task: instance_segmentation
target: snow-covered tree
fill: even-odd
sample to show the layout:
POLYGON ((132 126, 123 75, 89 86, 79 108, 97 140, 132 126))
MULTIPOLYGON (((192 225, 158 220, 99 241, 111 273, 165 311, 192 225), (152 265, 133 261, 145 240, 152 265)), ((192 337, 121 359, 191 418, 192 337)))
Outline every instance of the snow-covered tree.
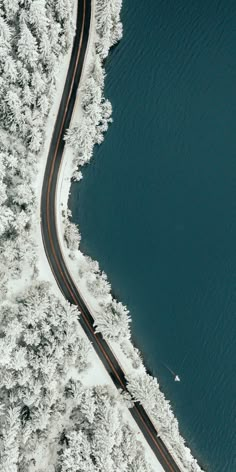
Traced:
POLYGON ((169 403, 160 389, 156 378, 154 378, 145 372, 138 375, 130 375, 127 377, 128 383, 128 389, 134 399, 142 404, 156 425, 158 433, 164 440, 173 456, 177 458, 184 468, 184 470, 189 471, 193 470, 197 472, 201 472, 201 469, 191 454, 190 450, 186 446, 183 438, 180 434, 178 424, 169 403))
POLYGON ((130 339, 124 339, 120 344, 122 351, 125 355, 127 358, 131 359, 132 363, 132 367, 135 369, 137 369, 140 367, 142 367, 142 362, 141 355, 138 349, 131 343, 130 339))
POLYGON ((6 301, 1 307, 0 316, 0 374, 1 378, 0 395, 0 400, 7 412, 5 420, 0 427, 0 434, 3 438, 3 445, 0 444, 0 470, 18 470, 19 462, 25 461, 33 440, 34 448, 37 438, 40 443, 45 440, 54 421, 58 422, 65 413, 65 389, 69 372, 72 377, 88 367, 88 341, 81 337, 79 333, 78 310, 65 301, 61 302, 51 292, 47 283, 34 286, 21 295, 13 302, 6 301), (24 431, 27 424, 30 425, 30 438, 24 431), (22 434, 26 443, 22 445, 22 434), (9 408, 11 403, 13 410, 9 408))
POLYGON ((108 54, 110 47, 120 40, 122 36, 122 24, 120 20, 120 13, 122 2, 122 0, 96 0, 96 28, 98 36, 97 43, 97 50, 101 57, 105 58, 108 54))
POLYGON ((71 129, 67 130, 66 134, 65 139, 68 145, 73 148, 74 152, 76 155, 77 165, 82 166, 87 163, 88 163, 92 156, 94 141, 95 130, 89 117, 84 116, 78 124, 74 125, 71 129))
POLYGON ((109 339, 118 340, 122 340, 130 337, 130 331, 129 324, 131 320, 129 313, 126 307, 120 302, 117 302, 114 298, 111 303, 102 305, 101 310, 97 313, 95 323, 97 333, 98 332, 102 332, 105 338, 109 339))
POLYGON ((27 25, 23 19, 21 26, 20 24, 20 34, 18 42, 17 53, 18 56, 25 65, 34 68, 37 64, 39 56, 36 38, 35 38, 27 25))
POLYGON ((21 429, 20 416, 20 412, 18 407, 9 407, 5 417, 2 429, 1 453, 0 464, 0 472, 18 472, 19 448, 19 433, 21 429))
MULTIPOLYGON (((142 472, 151 472, 151 468, 145 458, 144 451, 141 444, 136 438, 131 428, 125 420, 122 411, 122 403, 119 395, 115 394, 113 390, 105 385, 84 389, 78 401, 78 406, 72 409, 70 417, 71 421, 63 433, 62 450, 59 450, 58 459, 58 470, 62 472, 75 472, 79 470, 82 472, 102 472, 105 470, 108 472, 128 472, 131 470, 135 472, 135 466, 143 466, 142 472), (89 405, 91 405, 92 415, 89 409, 89 405)), ((138 469, 141 472, 141 468, 138 469)))
POLYGON ((68 217, 66 217, 64 221, 65 225, 64 236, 65 241, 68 248, 71 252, 72 255, 74 251, 78 250, 80 244, 81 238, 78 228, 75 224, 69 221, 68 217))
POLYGON ((98 299, 100 298, 103 299, 106 295, 110 293, 111 287, 107 279, 107 275, 103 272, 101 274, 99 273, 95 273, 91 272, 87 274, 86 280, 86 284, 88 289, 93 296, 98 299))

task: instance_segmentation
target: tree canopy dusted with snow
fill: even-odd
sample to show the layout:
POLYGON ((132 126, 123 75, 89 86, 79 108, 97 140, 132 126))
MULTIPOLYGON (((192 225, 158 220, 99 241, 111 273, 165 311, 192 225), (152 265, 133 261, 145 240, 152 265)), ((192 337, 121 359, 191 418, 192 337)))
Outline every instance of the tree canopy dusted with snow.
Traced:
POLYGON ((101 332, 106 339, 118 340, 121 341, 125 339, 130 337, 130 330, 129 325, 131 318, 127 309, 121 302, 117 302, 114 298, 110 303, 101 304, 101 312, 97 313, 95 323, 96 328, 96 332, 101 332))
POLYGON ((123 421, 122 404, 119 395, 115 395, 110 388, 98 386, 84 390, 81 395, 78 391, 75 385, 71 393, 72 399, 78 397, 78 405, 72 409, 70 417, 73 421, 64 431, 62 443, 62 447, 59 453, 57 468, 58 472, 75 472, 79 471, 84 472, 90 471, 91 472, 153 472, 151 468, 146 461, 142 444, 136 439, 133 432, 128 423, 123 421))
POLYGON ((0 430, 3 440, 0 444, 0 470, 18 470, 17 464, 21 470, 27 470, 38 444, 44 443, 54 422, 61 421, 62 414, 66 407, 65 402, 65 391, 69 370, 74 369, 83 370, 88 367, 88 356, 89 344, 84 342, 79 333, 78 310, 67 303, 59 301, 50 291, 47 284, 39 284, 33 286, 14 300, 3 303, 0 312, 0 375, 1 379, 0 394, 1 411, 5 411, 1 423, 0 430))
MULTIPOLYGON (((12 278, 17 279, 20 275, 23 268, 26 264, 33 272, 36 263, 34 243, 31 232, 33 208, 35 204, 35 198, 31 181, 33 174, 33 169, 36 162, 35 156, 31 153, 26 151, 23 144, 19 143, 17 139, 10 137, 3 133, 0 142, 0 166, 3 170, 0 173, 1 189, 0 193, 1 205, 0 230, 1 243, 0 248, 0 278, 3 280, 6 274, 8 278, 12 278)), ((5 297, 4 284, 0 288, 2 300, 5 297)))
POLYGON ((101 144, 104 138, 103 135, 108 129, 108 124, 112 121, 111 117, 112 111, 111 103, 103 97, 101 91, 100 78, 95 73, 94 76, 90 77, 85 83, 81 91, 82 97, 83 116, 81 118, 79 123, 77 123, 67 130, 65 137, 65 139, 68 145, 73 148, 76 166, 82 166, 90 161, 93 151, 94 144, 101 144))
POLYGON ((110 101, 104 98, 103 92, 105 73, 102 64, 110 49, 122 36, 122 25, 120 21, 121 0, 96 0, 95 5, 95 17, 96 35, 95 48, 89 74, 80 91, 82 99, 82 114, 79 123, 73 124, 67 131, 65 137, 68 146, 73 149, 74 157, 74 179, 81 178, 80 174, 78 175, 77 167, 80 167, 88 163, 92 157, 94 145, 103 143, 104 137, 104 133, 107 131, 109 123, 112 122, 112 107, 110 101))
POLYGON ((12 301, 6 301, 0 308, 0 374, 1 378, 0 395, 0 470, 6 472, 11 470, 28 472, 50 470, 77 472, 78 470, 96 472, 118 472, 131 470, 143 472, 152 472, 145 458, 142 446, 123 416, 123 405, 133 406, 127 395, 123 396, 113 388, 105 386, 84 387, 79 376, 89 368, 88 359, 90 348, 88 341, 81 337, 78 319, 78 310, 65 301, 61 301, 55 297, 47 284, 42 283, 34 285, 12 301))
POLYGON ((0 4, 0 128, 0 181, 1 185, 0 196, 1 211, 0 224, 0 235, 1 239, 0 252, 0 288, 1 298, 6 297, 9 278, 18 279, 24 267, 28 267, 28 273, 35 274, 36 266, 35 243, 33 239, 34 209, 36 202, 32 183, 37 171, 37 156, 42 146, 45 129, 45 119, 48 115, 49 109, 53 99, 53 94, 57 61, 61 54, 65 52, 71 42, 74 30, 72 23, 72 12, 73 0, 66 0, 55 2, 48 0, 31 0, 23 2, 16 0, 3 0, 0 4))
POLYGON ((109 49, 121 39, 122 35, 122 24, 120 20, 120 12, 122 4, 122 0, 96 0, 96 27, 98 38, 96 44, 97 51, 103 60, 108 55, 109 49))
POLYGON ((32 0, 24 2, 13 0, 3 0, 0 5, 0 33, 1 37, 0 56, 0 74, 1 78, 0 99, 0 117, 2 125, 7 130, 13 133, 23 140, 33 152, 39 152, 42 142, 42 135, 44 128, 44 120, 48 113, 48 107, 42 99, 42 95, 46 96, 52 101, 52 90, 55 80, 55 67, 59 56, 67 49, 71 42, 74 30, 72 26, 72 0, 61 0, 56 2, 49 0, 32 0))
POLYGON ((127 375, 128 385, 128 389, 134 399, 142 404, 151 418, 154 420, 158 433, 167 445, 170 451, 177 458, 184 468, 184 470, 195 472, 201 472, 201 469, 193 457, 189 448, 185 444, 184 440, 180 434, 177 420, 175 418, 169 402, 161 391, 158 384, 157 379, 150 376, 146 371, 141 374, 131 375, 127 375))
POLYGON ((136 439, 132 430, 123 417, 123 405, 132 405, 126 394, 125 398, 111 387, 104 386, 84 387, 79 375, 89 367, 88 362, 89 343, 80 334, 77 309, 65 301, 59 301, 49 289, 48 285, 40 283, 33 286, 11 302, 6 302, 2 305, 0 315, 0 374, 1 378, 0 395, 0 471, 35 471, 48 470, 50 464, 56 467, 57 472, 70 471, 113 472, 129 471, 152 472, 145 458, 141 443, 136 439))

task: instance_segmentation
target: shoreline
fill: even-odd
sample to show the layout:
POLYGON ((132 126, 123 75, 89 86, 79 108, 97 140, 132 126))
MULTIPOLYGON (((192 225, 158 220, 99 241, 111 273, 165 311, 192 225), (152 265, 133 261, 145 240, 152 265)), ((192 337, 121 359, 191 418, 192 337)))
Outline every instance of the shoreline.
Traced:
MULTIPOLYGON (((66 220, 63 215, 68 215, 69 211, 68 202, 71 189, 73 170, 73 152, 69 146, 65 146, 64 152, 59 171, 59 176, 56 191, 56 206, 58 233, 59 240, 63 256, 67 264, 74 281, 76 285, 79 289, 86 304, 94 315, 94 308, 88 299, 89 297, 85 286, 77 283, 77 277, 75 261, 71 259, 68 249, 65 242, 64 236, 66 225, 66 220)), ((81 81, 78 88, 76 100, 71 119, 71 123, 79 121, 82 112, 79 93, 93 60, 92 48, 94 48, 95 40, 95 0, 91 0, 92 12, 91 29, 90 29, 88 46, 81 76, 81 81)), ((139 428, 128 410, 124 410, 124 414, 126 419, 139 436, 139 440, 142 444, 144 448, 146 458, 154 469, 161 472, 163 469, 157 458, 144 437, 140 432, 139 428)), ((100 369, 99 382, 109 384, 112 389, 117 390, 99 358, 93 348, 91 356, 93 360, 91 369, 97 374, 97 370, 98 364, 100 369)), ((78 250, 76 256, 76 261, 79 265, 82 259, 87 256, 78 250)), ((89 370, 86 376, 86 381, 89 385, 89 374, 89 370)), ((85 332, 81 329, 86 338, 85 332)), ((114 353, 115 357, 118 357, 115 352, 114 353)), ((119 361, 122 368, 123 364, 119 361)), ((54 284, 55 280, 53 276, 54 284)))
MULTIPOLYGON (((75 251, 71 251, 66 247, 66 243, 63 236, 67 222, 67 218, 70 217, 70 211, 68 207, 68 201, 71 189, 71 185, 73 173, 73 150, 66 144, 57 187, 57 207, 59 234, 61 248, 73 278, 91 312, 96 320, 96 315, 99 309, 97 301, 90 294, 86 286, 86 280, 82 280, 78 275, 77 266, 86 263, 87 256, 83 254, 80 250, 75 251)), ((112 341, 108 341, 112 350, 119 359, 121 365, 127 375, 133 374, 134 370, 129 359, 125 355, 119 344, 112 341)), ((78 121, 81 116, 82 110, 80 103, 76 97, 76 102, 73 113, 71 123, 78 121)), ((89 64, 88 55, 91 61, 91 51, 89 51, 83 69, 83 76, 78 90, 80 90, 86 74, 89 69, 89 64)), ((172 446, 161 436, 163 440, 181 468, 184 467, 172 446)), ((151 368, 145 366, 145 361, 141 360, 141 365, 138 371, 141 374, 147 373, 153 376, 151 368)), ((138 350, 131 334, 131 339, 127 341, 130 343, 129 349, 138 350)), ((197 465, 191 454, 188 446, 184 440, 186 454, 191 457, 195 465, 197 465)), ((96 32, 93 30, 89 39, 89 48, 91 48, 91 38, 95 39, 96 32)), ((160 426, 151 415, 150 416, 153 423, 159 430, 160 426)), ((109 296, 113 297, 112 287, 109 296)), ((196 471, 201 469, 196 466, 196 471)), ((94 9, 94 1, 92 3, 94 9)), ((137 369, 134 373, 137 374, 137 369)), ((182 470, 188 470, 184 468, 182 470)), ((165 398, 167 404, 168 402, 165 398)))

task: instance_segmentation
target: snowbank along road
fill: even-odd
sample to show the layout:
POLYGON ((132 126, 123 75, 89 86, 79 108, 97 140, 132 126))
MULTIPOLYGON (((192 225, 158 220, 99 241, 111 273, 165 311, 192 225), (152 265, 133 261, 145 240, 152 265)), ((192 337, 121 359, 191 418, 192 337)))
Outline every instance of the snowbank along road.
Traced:
MULTIPOLYGON (((124 373, 108 345, 100 333, 95 333, 94 321, 67 268, 62 253, 57 232, 56 209, 56 189, 59 170, 65 144, 63 138, 66 130, 69 126, 76 98, 77 89, 80 79, 88 41, 91 16, 91 0, 78 0, 76 31, 68 72, 52 137, 44 177, 41 199, 41 229, 45 251, 52 271, 59 287, 66 299, 72 304, 77 305, 81 313, 80 322, 89 339, 112 379, 117 388, 127 391, 127 384, 124 373)), ((180 472, 179 466, 175 462, 162 440, 157 437, 157 432, 144 409, 139 403, 135 402, 130 411, 132 415, 165 471, 172 472, 180 472)))

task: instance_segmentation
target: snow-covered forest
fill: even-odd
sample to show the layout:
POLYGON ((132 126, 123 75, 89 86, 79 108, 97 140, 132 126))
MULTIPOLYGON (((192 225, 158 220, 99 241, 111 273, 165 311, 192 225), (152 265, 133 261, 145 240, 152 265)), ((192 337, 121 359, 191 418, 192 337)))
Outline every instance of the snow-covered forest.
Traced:
MULTIPOLYGON (((35 192, 35 182, 39 169, 39 163, 43 156, 43 147, 49 112, 55 97, 56 79, 62 57, 70 48, 74 33, 73 10, 77 3, 72 0, 1 0, 0 5, 0 165, 0 203, 1 207, 0 228, 0 392, 0 472, 69 472, 136 471, 152 472, 146 460, 143 447, 126 418, 126 412, 131 402, 109 385, 98 385, 95 378, 92 385, 84 380, 89 376, 91 347, 80 327, 78 310, 67 303, 57 289, 39 275, 38 264, 39 253, 38 249, 39 219, 37 215, 40 195, 35 192)), ((79 236, 69 225, 65 238, 74 248, 78 246, 79 236)), ((103 113, 110 116, 110 105, 103 103, 103 113)))
POLYGON ((132 470, 139 472, 151 472, 151 468, 146 463, 142 446, 135 437, 128 423, 124 421, 122 411, 129 401, 118 392, 116 393, 107 386, 86 387, 81 381, 80 376, 88 367, 88 353, 91 348, 89 344, 80 333, 77 309, 55 297, 47 284, 32 284, 30 288, 16 297, 14 301, 7 301, 1 306, 0 357, 1 387, 0 392, 0 470, 5 472, 16 471, 69 471, 118 472, 132 470))
POLYGON ((0 223, 1 251, 0 267, 1 289, 1 300, 7 295, 7 286, 11 280, 18 279, 21 275, 24 268, 33 275, 36 270, 35 243, 32 232, 34 210, 38 196, 34 196, 33 183, 37 170, 37 165, 45 131, 45 121, 52 103, 55 89, 55 76, 59 58, 68 48, 73 36, 72 15, 72 0, 58 2, 39 0, 20 1, 16 0, 1 0, 0 7, 0 120, 1 125, 0 144, 0 193, 1 215, 0 223))
MULTIPOLYGON (((43 158, 45 136, 49 112, 55 99, 56 79, 63 55, 70 49, 74 33, 73 14, 76 0, 1 0, 0 5, 0 200, 1 209, 0 226, 0 413, 0 472, 103 472, 151 472, 143 447, 127 418, 127 409, 131 404, 129 399, 108 385, 87 384, 85 378, 90 375, 89 355, 91 347, 78 324, 79 311, 65 302, 58 290, 39 274, 39 219, 37 215, 40 196, 35 190, 35 181, 39 171, 39 163, 43 158)), ((77 280, 83 284, 95 306, 96 329, 126 358, 130 366, 127 374, 130 391, 135 399, 142 402, 150 415, 154 419, 163 438, 178 456, 188 471, 200 471, 179 434, 176 420, 156 381, 146 373, 139 351, 131 343, 129 314, 127 308, 112 297, 110 285, 105 274, 100 271, 98 263, 83 255, 77 270, 77 280)), ((95 16, 94 49, 87 76, 80 88, 82 118, 69 129, 64 139, 73 150, 73 178, 79 180, 82 176, 80 168, 92 158, 93 144, 100 144, 111 120, 112 106, 103 94, 105 76, 102 64, 112 46, 121 38, 122 30, 120 19, 121 0, 95 0, 95 16)), ((67 211, 64 237, 73 265, 78 260, 80 236, 76 227, 71 222, 67 211)))
POLYGON ((120 12, 122 0, 96 0, 95 5, 96 26, 95 39, 95 47, 93 53, 93 60, 91 61, 89 73, 80 90, 81 98, 81 103, 83 112, 80 118, 80 122, 72 125, 67 131, 65 138, 68 145, 73 149, 74 155, 74 172, 73 177, 78 181, 83 176, 78 168, 88 163, 92 156, 94 144, 101 144, 104 138, 104 134, 107 130, 108 126, 111 121, 112 107, 110 101, 104 98, 103 93, 105 74, 102 64, 103 60, 107 57, 109 50, 122 36, 122 25, 120 21, 120 12))

